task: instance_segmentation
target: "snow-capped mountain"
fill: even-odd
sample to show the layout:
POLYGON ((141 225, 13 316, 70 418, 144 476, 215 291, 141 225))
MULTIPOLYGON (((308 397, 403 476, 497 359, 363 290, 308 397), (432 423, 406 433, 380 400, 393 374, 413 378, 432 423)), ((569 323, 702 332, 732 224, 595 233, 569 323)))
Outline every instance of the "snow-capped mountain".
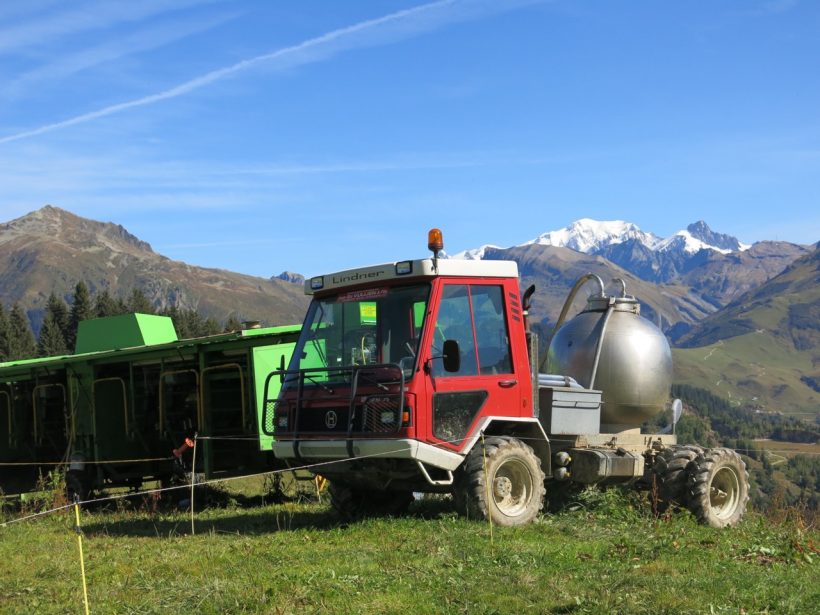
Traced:
POLYGON ((577 221, 564 228, 544 233, 531 240, 509 248, 487 245, 454 254, 447 257, 476 260, 506 258, 504 254, 538 246, 568 248, 580 253, 605 259, 644 280, 654 283, 684 282, 703 288, 707 300, 717 305, 737 294, 728 290, 732 288, 732 284, 720 286, 724 273, 716 274, 712 269, 735 268, 733 276, 739 279, 744 277, 743 271, 756 268, 763 272, 759 283, 777 273, 803 250, 800 246, 780 242, 760 242, 752 246, 742 243, 735 237, 715 232, 703 221, 696 222, 666 238, 641 230, 636 224, 623 221, 598 221, 586 218, 577 221), (739 256, 744 257, 740 266, 739 256), (779 247, 771 248, 776 243, 779 247))
MULTIPOLYGON (((720 250, 725 250, 725 253, 748 250, 752 245, 742 243, 732 236, 715 232, 711 230, 705 222, 701 220, 688 226, 686 230, 692 239, 696 240, 702 243, 703 247, 720 250)), ((682 231, 677 234, 682 234, 682 231)))
POLYGON ((500 247, 492 244, 487 244, 478 248, 466 250, 453 255, 447 255, 447 258, 469 260, 481 260, 484 258, 485 254, 488 249, 504 249, 500 247))
POLYGON ((583 218, 562 229, 545 233, 523 245, 536 244, 570 248, 585 253, 593 253, 610 245, 617 244, 634 239, 652 249, 663 240, 652 233, 643 232, 636 224, 620 221, 599 221, 583 218))
MULTIPOLYGON (((650 232, 642 231, 636 224, 618 220, 610 221, 599 221, 583 217, 564 228, 544 233, 519 245, 544 245, 569 248, 583 253, 597 255, 606 253, 610 247, 625 244, 637 244, 646 248, 652 252, 674 253, 691 256, 702 250, 712 250, 724 254, 749 249, 749 245, 743 244, 734 237, 712 231, 704 221, 699 221, 665 239, 650 232)), ((479 260, 483 258, 487 249, 501 249, 496 246, 488 244, 477 248, 466 250, 452 255, 449 257, 471 260, 479 260)))

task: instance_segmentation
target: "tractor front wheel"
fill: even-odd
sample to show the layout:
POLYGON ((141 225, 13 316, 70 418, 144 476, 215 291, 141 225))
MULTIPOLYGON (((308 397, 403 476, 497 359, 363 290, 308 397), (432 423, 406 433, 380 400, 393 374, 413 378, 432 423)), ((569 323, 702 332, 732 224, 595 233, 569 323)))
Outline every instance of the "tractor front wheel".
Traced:
POLYGON ((539 460, 532 448, 516 438, 506 437, 487 437, 483 444, 477 444, 467 456, 454 485, 454 498, 459 512, 469 518, 488 519, 500 526, 517 526, 530 523, 542 509, 545 495, 544 481, 545 477, 539 460))

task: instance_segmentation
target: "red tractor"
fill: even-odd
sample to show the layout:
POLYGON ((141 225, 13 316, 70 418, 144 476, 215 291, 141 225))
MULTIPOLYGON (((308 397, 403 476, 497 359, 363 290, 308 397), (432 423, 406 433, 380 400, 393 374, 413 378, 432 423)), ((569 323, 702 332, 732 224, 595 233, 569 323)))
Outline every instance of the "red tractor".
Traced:
POLYGON ((687 505, 702 522, 718 527, 737 524, 744 513, 748 497, 748 478, 743 461, 733 450, 678 446, 674 434, 641 434, 641 424, 666 408, 671 380, 671 353, 663 333, 639 315, 640 305, 621 284, 620 293, 610 297, 600 279, 589 274, 579 281, 568 298, 547 354, 553 375, 538 373, 538 338, 528 330, 527 313, 533 286, 521 295, 516 262, 438 259, 444 244, 436 228, 428 236, 433 258, 391 263, 314 277, 305 283, 306 293, 313 296, 291 363, 268 377, 282 383, 279 397, 266 399, 263 429, 274 437, 273 454, 293 466, 306 466, 330 479, 332 505, 345 516, 402 513, 417 492, 452 493, 460 513, 509 526, 529 523, 543 507, 546 489, 572 484, 648 483, 656 479, 662 505, 687 505), (566 324, 562 324, 577 289, 590 281, 598 284, 585 310, 566 324))

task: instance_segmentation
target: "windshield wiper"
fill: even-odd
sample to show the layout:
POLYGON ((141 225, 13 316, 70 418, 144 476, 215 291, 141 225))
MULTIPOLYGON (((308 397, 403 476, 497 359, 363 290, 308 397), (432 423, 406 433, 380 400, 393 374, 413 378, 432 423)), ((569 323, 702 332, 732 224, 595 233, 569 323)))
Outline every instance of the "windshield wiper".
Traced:
POLYGON ((321 361, 325 365, 327 365, 326 355, 322 349, 318 336, 323 319, 324 321, 325 312, 321 304, 317 304, 319 315, 318 320, 312 325, 313 329, 309 338, 317 353, 321 361))
POLYGON ((390 389, 382 383, 381 383, 374 378, 370 377, 371 376, 362 375, 361 371, 358 372, 358 377, 366 379, 367 381, 385 391, 387 391, 390 389))
POLYGON ((283 376, 282 381, 283 385, 291 383, 295 381, 299 382, 298 381, 299 377, 298 372, 294 373, 291 371, 287 371, 283 376))
POLYGON ((308 374, 303 373, 304 378, 310 380, 312 384, 316 384, 324 390, 330 394, 334 394, 334 390, 315 378, 308 374))

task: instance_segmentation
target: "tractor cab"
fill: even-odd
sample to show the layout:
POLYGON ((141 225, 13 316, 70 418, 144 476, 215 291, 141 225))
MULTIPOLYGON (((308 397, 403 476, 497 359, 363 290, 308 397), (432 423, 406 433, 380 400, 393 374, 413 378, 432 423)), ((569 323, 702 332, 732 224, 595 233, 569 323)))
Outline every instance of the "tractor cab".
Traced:
MULTIPOLYGON (((317 276, 305 281, 305 292, 313 297, 289 366, 269 376, 282 382, 279 398, 266 400, 265 430, 273 435, 275 456, 300 463, 345 460, 345 481, 350 481, 350 460, 356 460, 361 479, 378 483, 405 481, 418 489, 449 485, 466 449, 474 443, 475 427, 488 416, 532 417, 532 389, 516 263, 500 261, 474 261, 438 259, 442 239, 433 232, 428 240, 434 258, 397 262, 317 276)), ((333 477, 334 468, 325 466, 321 473, 333 477)))

